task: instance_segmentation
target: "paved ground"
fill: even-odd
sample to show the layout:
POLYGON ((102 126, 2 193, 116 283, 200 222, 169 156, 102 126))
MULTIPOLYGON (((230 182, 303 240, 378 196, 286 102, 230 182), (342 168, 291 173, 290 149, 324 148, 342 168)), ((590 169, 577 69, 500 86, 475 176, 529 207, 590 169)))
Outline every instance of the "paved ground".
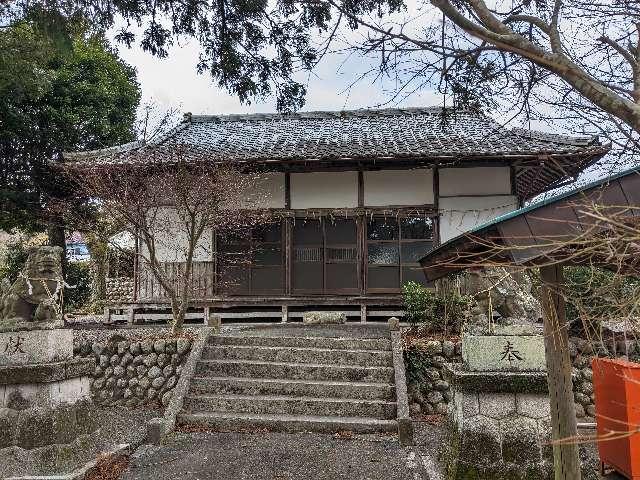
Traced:
MULTIPOLYGON (((312 478, 319 480, 442 480, 442 475, 435 461, 444 445, 441 427, 424 422, 416 422, 416 445, 412 447, 401 447, 393 436, 379 435, 362 435, 349 438, 339 438, 334 435, 314 434, 310 433, 288 434, 264 432, 245 433, 233 432, 221 432, 177 433, 163 446, 143 446, 132 457, 130 467, 121 480, 171 479, 190 480, 250 480, 307 480, 312 478)), ((582 448, 581 457, 587 465, 582 480, 625 480, 622 476, 613 473, 601 478, 597 472, 598 465, 595 445, 589 445, 582 448)))
POLYGON ((266 433, 181 433, 175 435, 167 445, 160 447, 146 447, 132 458, 131 465, 123 480, 153 479, 210 480, 277 480, 338 479, 361 480, 383 479, 388 480, 419 480, 428 478, 415 448, 405 448, 400 446, 393 436, 360 436, 350 439, 342 439, 332 435, 304 433, 296 434, 266 433))

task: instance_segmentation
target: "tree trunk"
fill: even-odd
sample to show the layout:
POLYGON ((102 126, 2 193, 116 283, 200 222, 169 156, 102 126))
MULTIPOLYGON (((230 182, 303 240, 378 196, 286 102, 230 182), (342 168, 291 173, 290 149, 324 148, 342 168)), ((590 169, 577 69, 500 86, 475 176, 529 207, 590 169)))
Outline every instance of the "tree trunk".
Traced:
POLYGON ((94 234, 88 234, 86 237, 87 246, 91 255, 91 262, 93 273, 93 280, 92 293, 93 301, 100 302, 106 300, 106 282, 108 263, 108 240, 105 240, 94 234))
POLYGON ((66 278, 67 268, 65 226, 63 220, 60 218, 53 218, 47 228, 48 242, 50 246, 58 246, 62 248, 62 272, 63 278, 66 278))
MULTIPOLYGON (((572 380, 572 366, 568 346, 568 335, 564 300, 559 291, 563 282, 562 264, 541 267, 540 271, 543 284, 541 290, 543 312, 546 362, 547 363, 551 413, 552 437, 554 442, 564 439, 577 437, 577 430, 572 380)), ((581 476, 578 446, 574 443, 559 444, 553 443, 555 480, 580 480, 581 476)))

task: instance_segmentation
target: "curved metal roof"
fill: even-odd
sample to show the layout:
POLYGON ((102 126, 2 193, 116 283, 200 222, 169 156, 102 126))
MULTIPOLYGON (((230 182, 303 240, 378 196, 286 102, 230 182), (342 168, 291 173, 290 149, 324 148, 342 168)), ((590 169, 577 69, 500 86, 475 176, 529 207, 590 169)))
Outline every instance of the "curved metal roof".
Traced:
MULTIPOLYGON (((634 167, 614 175, 588 184, 555 197, 548 198, 500 216, 446 242, 430 252, 419 261, 429 282, 468 268, 485 264, 526 265, 561 262, 569 259, 577 264, 582 262, 581 254, 571 247, 581 236, 606 230, 607 222, 597 222, 589 212, 594 204, 620 218, 636 221, 640 220, 640 167, 634 167)), ((590 257, 596 263, 607 266, 607 259, 590 257)))

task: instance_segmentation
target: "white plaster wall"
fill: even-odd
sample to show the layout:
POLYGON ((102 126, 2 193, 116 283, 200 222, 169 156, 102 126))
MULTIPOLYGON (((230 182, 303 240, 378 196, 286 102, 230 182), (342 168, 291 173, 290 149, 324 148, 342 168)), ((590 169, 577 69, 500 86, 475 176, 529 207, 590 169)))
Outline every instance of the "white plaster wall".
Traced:
POLYGON ((477 226, 510 211, 517 209, 517 198, 510 195, 504 195, 502 196, 472 197, 455 197, 439 198, 439 204, 440 218, 439 223, 441 244, 446 241, 472 229, 477 226))
POLYGON ((509 167, 472 167, 468 168, 449 168, 439 169, 439 196, 486 195, 492 195, 511 194, 511 184, 510 171, 509 167))
MULTIPOLYGON (((180 220, 178 215, 174 208, 170 207, 159 207, 153 216, 152 227, 154 235, 157 256, 159 261, 164 262, 182 262, 186 261, 186 250, 188 246, 186 225, 180 220)), ((206 229, 200 239, 195 249, 194 256, 194 261, 207 261, 212 259, 212 230, 206 229)), ((140 241, 140 250, 142 255, 148 259, 148 251, 143 241, 140 241)))
POLYGON ((230 199, 229 204, 224 208, 244 208, 248 209, 257 208, 285 208, 285 173, 272 172, 260 174, 255 181, 250 182, 252 187, 242 194, 240 199, 230 199))
POLYGON ((350 208, 357 207, 358 195, 358 189, 357 172, 312 172, 310 173, 299 173, 291 174, 291 208, 295 209, 318 208, 350 208))
POLYGON ((364 172, 364 206, 406 206, 430 204, 434 204, 433 181, 433 173, 431 169, 415 169, 411 170, 394 170, 368 171, 364 172))

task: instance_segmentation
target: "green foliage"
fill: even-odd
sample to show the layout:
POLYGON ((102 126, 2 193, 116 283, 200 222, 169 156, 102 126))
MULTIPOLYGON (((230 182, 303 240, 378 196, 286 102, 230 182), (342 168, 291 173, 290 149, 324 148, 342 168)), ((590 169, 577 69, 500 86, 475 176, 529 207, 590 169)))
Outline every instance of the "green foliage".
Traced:
POLYGON ((134 69, 121 61, 101 35, 90 35, 82 22, 76 21, 66 26, 71 43, 60 40, 60 32, 44 22, 28 18, 0 32, 0 154, 0 229, 8 231, 18 228, 24 231, 42 231, 50 218, 47 207, 53 199, 65 199, 73 187, 51 168, 50 160, 59 160, 62 152, 106 147, 133 140, 135 116, 140 94, 134 69))
POLYGON ((24 242, 19 241, 12 241, 7 244, 0 267, 0 279, 7 278, 11 284, 17 279, 19 273, 22 269, 27 259, 28 255, 24 242))
POLYGON ((68 264, 66 278, 66 283, 74 288, 65 288, 64 293, 64 309, 68 312, 75 311, 84 307, 90 302, 92 290, 92 275, 89 262, 73 262, 68 264))
POLYGON ((73 21, 78 12, 89 18, 96 29, 107 32, 118 21, 115 40, 130 47, 137 40, 142 49, 160 58, 166 57, 170 48, 179 38, 192 37, 200 43, 201 49, 197 68, 200 73, 208 72, 214 81, 235 95, 244 103, 275 94, 278 109, 282 111, 296 110, 303 105, 306 92, 305 84, 294 78, 300 70, 310 70, 316 65, 319 55, 315 47, 318 32, 329 28, 331 6, 322 2, 293 2, 289 0, 270 2, 266 0, 222 1, 207 2, 165 0, 115 1, 85 1, 51 0, 34 14, 34 2, 19 0, 13 4, 13 18, 31 17, 42 30, 55 32, 59 40, 65 24, 73 21), (141 25, 146 26, 137 37, 132 30, 141 25))
POLYGON ((587 328, 595 332, 599 330, 600 323, 604 320, 614 320, 631 316, 636 317, 637 300, 640 296, 640 279, 621 275, 607 270, 593 267, 566 267, 565 271, 566 305, 567 318, 571 323, 572 333, 579 333, 587 328))
POLYGON ((406 368, 406 372, 407 384, 423 384, 426 380, 424 376, 425 370, 431 366, 430 356, 423 351, 417 348, 409 348, 404 350, 404 360, 406 368))
POLYGON ((424 325, 430 330, 436 332, 459 332, 467 312, 471 305, 472 299, 468 296, 463 296, 454 292, 438 293, 415 282, 407 282, 402 288, 404 307, 407 319, 412 326, 424 325))

